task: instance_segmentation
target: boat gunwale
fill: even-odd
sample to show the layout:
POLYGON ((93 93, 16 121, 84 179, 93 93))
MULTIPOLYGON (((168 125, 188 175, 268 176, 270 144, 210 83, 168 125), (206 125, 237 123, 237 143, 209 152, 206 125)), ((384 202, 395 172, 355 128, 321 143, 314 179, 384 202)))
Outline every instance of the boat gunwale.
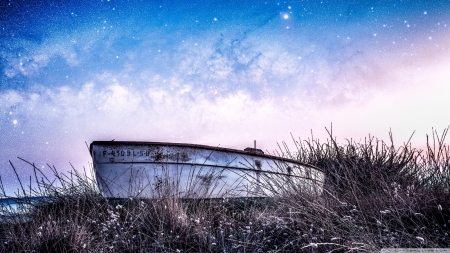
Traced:
POLYGON ((322 169, 312 165, 297 161, 293 159, 280 157, 272 155, 266 154, 262 154, 249 152, 242 150, 219 147, 216 147, 199 144, 181 143, 159 142, 153 142, 131 141, 93 141, 90 145, 89 149, 91 156, 93 156, 92 151, 94 145, 110 145, 114 146, 125 145, 148 146, 148 145, 171 146, 180 147, 193 148, 204 149, 214 151, 221 151, 230 153, 234 153, 259 157, 275 160, 286 162, 290 162, 299 165, 311 168, 319 171, 325 173, 322 169))

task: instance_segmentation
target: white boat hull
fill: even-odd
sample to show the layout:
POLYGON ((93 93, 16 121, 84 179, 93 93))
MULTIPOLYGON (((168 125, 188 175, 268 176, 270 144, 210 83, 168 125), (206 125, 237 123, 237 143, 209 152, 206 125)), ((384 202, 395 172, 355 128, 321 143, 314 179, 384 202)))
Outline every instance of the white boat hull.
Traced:
POLYGON ((289 190, 301 191, 314 194, 321 194, 324 180, 324 173, 318 168, 292 160, 261 154, 251 153, 237 150, 197 145, 192 144, 123 142, 92 142, 91 151, 97 183, 102 193, 109 198, 160 198, 164 197, 193 198, 267 197, 289 190))

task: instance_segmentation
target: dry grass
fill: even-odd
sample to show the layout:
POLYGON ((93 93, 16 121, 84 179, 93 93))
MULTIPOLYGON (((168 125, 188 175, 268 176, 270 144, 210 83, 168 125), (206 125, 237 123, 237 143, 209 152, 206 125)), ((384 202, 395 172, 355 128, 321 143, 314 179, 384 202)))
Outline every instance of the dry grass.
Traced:
MULTIPOLYGON (((441 248, 450 247, 449 230, 450 223, 449 168, 449 148, 444 142, 448 128, 440 137, 435 131, 425 150, 416 150, 408 143, 398 148, 369 136, 364 143, 356 143, 350 140, 343 144, 337 143, 330 132, 330 140, 324 143, 315 140, 295 141, 297 148, 295 154, 286 148, 281 151, 284 155, 323 168, 327 175, 323 194, 319 197, 302 192, 301 188, 286 184, 278 186, 289 190, 277 192, 275 198, 261 199, 202 199, 190 201, 167 197, 156 200, 145 200, 109 201, 100 195, 93 181, 74 170, 70 176, 59 175, 54 169, 57 185, 48 179, 42 179, 36 168, 36 179, 41 178, 39 187, 30 193, 52 196, 48 201, 35 202, 28 216, 13 216, 12 220, 3 223, 0 232, 0 251, 5 252, 270 252, 372 252, 384 247, 400 247, 407 248, 430 247, 441 248)), ((20 197, 31 196, 24 189, 20 197)))

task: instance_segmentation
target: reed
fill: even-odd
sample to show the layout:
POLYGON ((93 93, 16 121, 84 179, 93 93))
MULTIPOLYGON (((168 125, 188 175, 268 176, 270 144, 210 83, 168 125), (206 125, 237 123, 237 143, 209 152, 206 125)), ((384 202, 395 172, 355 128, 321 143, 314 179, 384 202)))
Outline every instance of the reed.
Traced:
MULTIPOLYGON (((216 199, 202 198, 194 200, 184 200, 165 193, 153 200, 130 199, 119 202, 105 199, 97 189, 95 181, 74 169, 67 174, 59 173, 54 167, 52 177, 45 175, 30 162, 30 166, 35 172, 35 180, 40 183, 32 189, 21 182, 22 186, 17 197, 30 199, 34 196, 52 196, 47 199, 33 202, 27 215, 11 215, 2 221, 0 227, 0 251, 5 252, 331 252, 373 252, 385 247, 419 248, 424 247, 445 248, 450 246, 449 230, 450 222, 449 170, 450 154, 445 139, 448 128, 441 135, 434 130, 425 150, 416 149, 408 142, 398 148, 393 146, 392 135, 388 143, 370 136, 360 143, 349 140, 339 144, 330 130, 329 140, 322 142, 314 139, 302 140, 293 139, 296 149, 292 152, 284 142, 280 145, 279 154, 322 168, 325 172, 326 178, 323 192, 318 196, 292 181, 268 179, 261 178, 262 187, 269 187, 263 183, 271 181, 271 197, 260 199, 216 199)), ((0 186, 2 197, 7 197, 0 186)), ((3 208, 3 214, 7 215, 9 211, 3 208)))

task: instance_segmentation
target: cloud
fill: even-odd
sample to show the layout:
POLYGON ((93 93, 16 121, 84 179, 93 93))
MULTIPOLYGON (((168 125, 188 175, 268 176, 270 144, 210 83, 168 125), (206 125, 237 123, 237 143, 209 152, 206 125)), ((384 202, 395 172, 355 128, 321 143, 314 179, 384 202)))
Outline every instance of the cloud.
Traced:
MULTIPOLYGON (((149 87, 144 91, 117 82, 105 87, 101 87, 92 82, 84 84, 80 90, 67 86, 55 88, 41 87, 29 92, 8 91, 1 94, 0 110, 9 116, 0 123, 4 136, 0 142, 5 151, 0 155, 1 167, 6 171, 10 169, 7 161, 12 160, 25 178, 31 170, 14 158, 18 156, 34 162, 40 167, 48 163, 54 165, 61 171, 70 170, 69 161, 77 168, 85 167, 90 159, 84 143, 96 140, 110 140, 163 141, 201 143, 215 146, 220 145, 227 147, 243 148, 255 138, 260 138, 262 148, 266 134, 280 127, 276 122, 280 122, 286 117, 285 106, 277 103, 276 98, 255 99, 247 92, 243 90, 223 95, 209 96, 200 93, 194 97, 188 87, 172 92, 169 88, 159 87, 149 87), (12 121, 17 120, 17 125, 12 121)), ((11 181, 6 186, 13 186, 17 182, 11 181)), ((269 139, 276 138, 272 133, 269 139)))

